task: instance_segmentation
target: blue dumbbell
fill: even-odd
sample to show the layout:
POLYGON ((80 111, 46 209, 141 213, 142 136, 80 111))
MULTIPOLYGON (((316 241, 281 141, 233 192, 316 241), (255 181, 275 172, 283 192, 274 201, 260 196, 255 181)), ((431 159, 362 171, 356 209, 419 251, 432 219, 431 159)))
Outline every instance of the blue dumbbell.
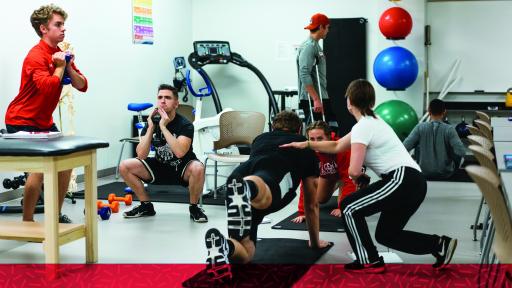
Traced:
MULTIPOLYGON (((134 194, 133 190, 129 187, 125 187, 124 189, 124 193, 127 194, 132 194, 132 195, 134 194)), ((148 186, 145 182, 144 184, 143 184, 145 188, 148 186)))
POLYGON ((125 187, 124 189, 124 193, 127 194, 134 194, 134 193, 130 187, 125 187))
MULTIPOLYGON (((63 85, 67 85, 71 84, 71 79, 68 74, 66 70, 65 71, 63 77, 61 81, 62 86, 63 85)), ((68 64, 72 57, 72 55, 68 54, 65 56, 66 62, 68 64)))
POLYGON ((109 220, 110 217, 112 212, 110 207, 103 207, 99 209, 98 208, 97 212, 99 216, 100 216, 102 220, 109 220))

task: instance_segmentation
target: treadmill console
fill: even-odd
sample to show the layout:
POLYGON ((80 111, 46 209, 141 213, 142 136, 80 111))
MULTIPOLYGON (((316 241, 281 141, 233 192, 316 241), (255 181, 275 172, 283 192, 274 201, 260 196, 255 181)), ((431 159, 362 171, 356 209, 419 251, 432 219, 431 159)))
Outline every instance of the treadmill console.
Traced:
POLYGON ((195 53, 199 58, 202 63, 206 61, 210 64, 224 64, 228 63, 231 59, 231 52, 229 42, 225 41, 195 41, 193 44, 195 53))

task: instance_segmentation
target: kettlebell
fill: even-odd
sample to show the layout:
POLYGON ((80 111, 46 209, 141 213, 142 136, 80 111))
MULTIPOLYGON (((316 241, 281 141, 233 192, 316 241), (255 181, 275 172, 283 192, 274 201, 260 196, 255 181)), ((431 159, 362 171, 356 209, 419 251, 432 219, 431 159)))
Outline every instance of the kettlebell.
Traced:
POLYGON ((161 118, 160 114, 155 114, 151 119, 155 127, 153 137, 153 145, 156 147, 160 147, 165 145, 167 143, 166 142, 162 134, 159 124, 161 118))
POLYGON ((470 132, 468 128, 467 129, 467 124, 465 121, 464 117, 462 117, 462 119, 460 123, 456 125, 456 127, 455 128, 458 135, 461 139, 463 138, 467 138, 468 135, 470 135, 470 132))
POLYGON ((507 91, 505 99, 505 106, 508 107, 512 107, 512 88, 509 88, 507 91))

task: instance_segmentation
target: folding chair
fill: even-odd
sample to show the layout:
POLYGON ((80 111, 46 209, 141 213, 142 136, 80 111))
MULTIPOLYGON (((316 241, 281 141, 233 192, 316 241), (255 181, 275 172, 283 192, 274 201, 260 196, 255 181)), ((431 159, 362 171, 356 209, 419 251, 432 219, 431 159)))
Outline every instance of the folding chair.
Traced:
MULTIPOLYGON (((500 263, 507 264, 512 264, 512 219, 505 199, 503 193, 500 188, 500 180, 490 169, 480 166, 469 166, 465 168, 469 175, 478 186, 485 199, 488 204, 493 221, 495 233, 493 241, 494 251, 500 263)), ((486 256, 483 252, 482 256, 486 256)))

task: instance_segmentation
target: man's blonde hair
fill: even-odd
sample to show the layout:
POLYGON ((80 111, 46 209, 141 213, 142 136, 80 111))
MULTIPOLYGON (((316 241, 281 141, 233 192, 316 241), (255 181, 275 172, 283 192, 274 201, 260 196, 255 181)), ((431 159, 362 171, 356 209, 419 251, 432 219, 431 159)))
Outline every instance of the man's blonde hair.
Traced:
POLYGON ((40 29, 40 25, 47 25, 55 13, 61 16, 66 20, 67 18, 67 13, 61 8, 53 4, 48 5, 44 5, 39 8, 32 13, 30 20, 32 26, 40 38, 42 37, 42 33, 40 29))

